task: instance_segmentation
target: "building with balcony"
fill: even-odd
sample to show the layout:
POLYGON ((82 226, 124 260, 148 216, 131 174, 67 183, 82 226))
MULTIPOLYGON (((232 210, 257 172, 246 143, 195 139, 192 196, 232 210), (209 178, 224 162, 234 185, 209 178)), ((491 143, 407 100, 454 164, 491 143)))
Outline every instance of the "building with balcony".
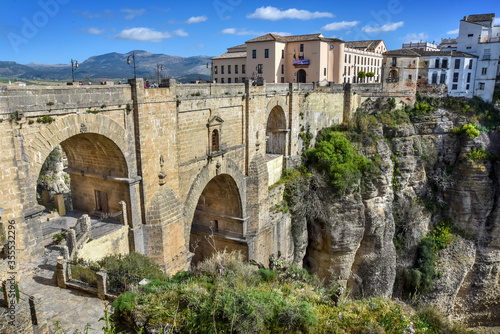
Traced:
POLYGON ((419 53, 412 49, 399 49, 387 51, 383 55, 382 82, 383 90, 388 91, 403 91, 416 90, 419 65, 419 53))
POLYGON ((351 82, 378 82, 381 71, 382 54, 387 50, 382 40, 372 41, 346 42, 335 38, 326 38, 321 34, 282 36, 274 34, 267 34, 248 41, 243 45, 230 48, 222 55, 212 58, 212 81, 219 83, 230 83, 241 82, 247 78, 264 80, 268 83, 304 83, 319 82, 323 84, 330 82, 336 83, 351 82), (359 71, 375 73, 373 77, 362 80, 357 79, 359 71), (349 62, 347 66, 344 62, 349 62))
POLYGON ((459 34, 457 40, 457 50, 477 56, 477 62, 474 86, 474 95, 482 98, 487 101, 492 101, 496 83, 498 80, 498 65, 500 58, 500 26, 494 26, 495 14, 482 14, 478 15, 470 15, 464 18, 460 21, 459 34))

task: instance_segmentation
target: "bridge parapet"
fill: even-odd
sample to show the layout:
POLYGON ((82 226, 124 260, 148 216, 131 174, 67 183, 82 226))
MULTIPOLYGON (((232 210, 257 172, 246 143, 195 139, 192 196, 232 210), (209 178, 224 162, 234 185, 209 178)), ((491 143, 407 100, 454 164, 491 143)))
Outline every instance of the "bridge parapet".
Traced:
POLYGON ((100 111, 108 107, 115 107, 126 108, 127 104, 132 104, 131 91, 130 86, 124 85, 122 86, 55 86, 35 87, 31 86, 27 87, 6 87, 0 90, 0 119, 5 120, 10 118, 12 114, 16 112, 21 113, 25 116, 36 117, 49 114, 54 115, 84 112, 88 110, 100 111))

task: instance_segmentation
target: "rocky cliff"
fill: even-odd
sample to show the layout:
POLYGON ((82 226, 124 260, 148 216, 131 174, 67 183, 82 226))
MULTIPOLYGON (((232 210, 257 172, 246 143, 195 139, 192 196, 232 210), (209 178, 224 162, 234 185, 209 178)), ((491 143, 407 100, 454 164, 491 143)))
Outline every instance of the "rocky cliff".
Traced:
POLYGON ((500 134, 495 128, 499 111, 478 101, 421 98, 415 108, 394 105, 394 101, 367 101, 347 126, 337 129, 345 134, 361 154, 371 159, 377 167, 377 173, 366 175, 340 196, 323 172, 308 165, 309 175, 287 186, 288 201, 293 217, 292 231, 295 245, 295 261, 324 278, 337 280, 347 285, 352 294, 390 296, 435 305, 445 313, 470 325, 500 325, 500 202, 500 162, 500 134), (431 273, 425 267, 425 256, 432 258, 433 266, 431 273), (432 239, 434 245, 429 254, 424 245, 426 239, 432 239), (425 277, 429 277, 427 289, 425 277), (484 124, 474 126, 468 123, 484 124))

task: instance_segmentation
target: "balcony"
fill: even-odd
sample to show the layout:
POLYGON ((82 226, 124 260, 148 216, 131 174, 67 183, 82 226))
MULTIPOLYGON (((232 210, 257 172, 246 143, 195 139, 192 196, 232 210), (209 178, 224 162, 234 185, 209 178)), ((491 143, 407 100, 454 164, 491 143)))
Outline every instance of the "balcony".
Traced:
POLYGON ((299 59, 297 60, 293 60, 293 65, 295 66, 306 65, 310 65, 310 60, 308 59, 299 59))

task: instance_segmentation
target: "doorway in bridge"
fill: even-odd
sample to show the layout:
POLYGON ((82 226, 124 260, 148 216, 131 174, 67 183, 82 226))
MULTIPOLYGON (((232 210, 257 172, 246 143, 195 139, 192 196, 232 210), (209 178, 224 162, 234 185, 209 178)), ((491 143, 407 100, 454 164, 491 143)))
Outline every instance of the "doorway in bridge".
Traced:
POLYGON ((94 240, 122 227, 123 205, 119 202, 130 203, 128 169, 124 155, 115 143, 104 136, 92 133, 82 133, 66 139, 48 155, 41 169, 37 183, 37 201, 46 208, 42 218, 42 231, 45 246, 50 244, 54 235, 64 235, 71 228, 75 229, 78 235, 78 221, 84 214, 88 215, 91 221, 94 240))
POLYGON ((286 120, 285 114, 281 106, 275 106, 271 111, 267 122, 266 131, 266 154, 277 155, 285 155, 286 151, 286 137, 287 133, 286 120))
POLYGON ((306 71, 304 69, 300 69, 297 73, 297 82, 300 83, 306 83, 306 71))
POLYGON ((190 241, 190 251, 194 253, 191 264, 194 266, 205 259, 210 257, 217 251, 239 251, 243 254, 245 258, 248 258, 248 247, 244 239, 244 220, 242 216, 241 200, 237 186, 232 177, 226 174, 221 174, 212 179, 205 187, 198 201, 191 228, 190 241))

